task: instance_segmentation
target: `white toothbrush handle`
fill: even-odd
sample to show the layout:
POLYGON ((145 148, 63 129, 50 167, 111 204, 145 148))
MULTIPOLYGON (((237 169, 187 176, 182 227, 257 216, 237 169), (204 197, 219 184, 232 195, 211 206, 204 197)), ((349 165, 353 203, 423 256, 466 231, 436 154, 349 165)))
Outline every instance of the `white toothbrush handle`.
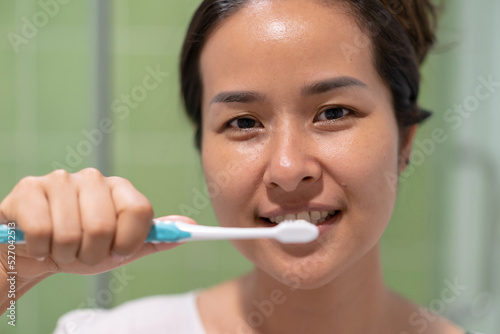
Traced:
POLYGON ((232 228, 213 226, 194 225, 181 222, 175 222, 175 224, 180 230, 191 233, 191 236, 187 240, 209 240, 232 239, 248 239, 269 238, 273 238, 276 236, 276 232, 275 228, 232 228))

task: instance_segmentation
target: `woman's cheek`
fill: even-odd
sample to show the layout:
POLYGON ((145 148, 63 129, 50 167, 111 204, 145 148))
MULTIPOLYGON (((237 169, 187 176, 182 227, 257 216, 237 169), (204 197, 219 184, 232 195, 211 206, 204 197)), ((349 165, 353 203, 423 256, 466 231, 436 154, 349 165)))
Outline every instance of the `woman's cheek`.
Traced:
POLYGON ((249 203, 251 203, 258 187, 260 161, 258 153, 250 148, 241 148, 242 145, 238 145, 225 141, 207 140, 202 157, 205 176, 208 185, 215 184, 219 187, 217 196, 211 197, 212 204, 217 218, 221 226, 240 226, 245 225, 245 221, 253 218, 253 211, 249 210, 249 203), (221 184, 221 173, 228 177, 224 178, 225 182, 221 184))
POLYGON ((398 158, 397 149, 397 138, 389 134, 392 132, 386 132, 388 136, 370 136, 370 140, 364 140, 362 138, 354 143, 349 164, 350 175, 347 176, 348 194, 350 203, 357 208, 364 217, 379 225, 386 225, 390 219, 395 204, 396 196, 395 190, 391 188, 387 178, 388 175, 396 175, 398 158))

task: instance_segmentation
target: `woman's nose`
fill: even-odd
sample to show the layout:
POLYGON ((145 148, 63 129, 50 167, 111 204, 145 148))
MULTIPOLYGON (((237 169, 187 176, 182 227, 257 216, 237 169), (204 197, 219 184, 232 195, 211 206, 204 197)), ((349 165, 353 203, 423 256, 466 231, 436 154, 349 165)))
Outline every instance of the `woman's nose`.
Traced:
POLYGON ((268 155, 268 162, 263 180, 268 188, 280 187, 287 192, 291 192, 297 189, 301 184, 308 183, 312 183, 320 178, 322 173, 322 169, 320 163, 313 155, 314 149, 314 143, 310 143, 304 136, 298 135, 287 131, 287 134, 277 136, 270 144, 268 155))

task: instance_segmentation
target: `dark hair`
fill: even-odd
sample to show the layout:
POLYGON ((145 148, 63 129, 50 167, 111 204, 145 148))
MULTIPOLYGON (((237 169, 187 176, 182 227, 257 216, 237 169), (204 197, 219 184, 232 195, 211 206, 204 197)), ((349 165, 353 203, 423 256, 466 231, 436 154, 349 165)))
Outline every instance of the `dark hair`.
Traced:
MULTIPOLYGON (((369 35, 373 46, 375 67, 379 74, 388 85, 392 93, 395 114, 400 130, 401 138, 405 138, 411 125, 420 123, 431 115, 430 112, 420 109, 417 104, 420 81, 419 67, 435 40, 436 16, 436 8, 427 0, 322 0, 322 3, 334 5, 343 4, 348 12, 355 20, 362 31, 369 35)), ((204 0, 195 13, 190 24, 182 49, 180 69, 182 94, 187 114, 196 127, 195 141, 197 148, 201 149, 201 126, 202 122, 201 103, 203 89, 200 71, 200 57, 204 44, 210 33, 227 18, 245 6, 250 0, 204 0)))

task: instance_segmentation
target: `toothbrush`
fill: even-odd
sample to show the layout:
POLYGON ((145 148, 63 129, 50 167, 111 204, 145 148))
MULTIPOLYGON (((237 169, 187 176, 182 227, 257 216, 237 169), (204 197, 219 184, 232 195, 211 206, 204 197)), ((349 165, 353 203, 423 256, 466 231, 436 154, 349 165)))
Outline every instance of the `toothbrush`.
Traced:
MULTIPOLYGON (((307 243, 313 241, 318 237, 319 233, 318 227, 304 220, 289 220, 281 223, 274 227, 268 228, 232 228, 212 226, 195 225, 177 221, 167 221, 153 220, 154 223, 145 242, 157 243, 166 242, 178 242, 200 240, 242 239, 253 239, 268 238, 275 239, 282 243, 307 243)), ((0 244, 13 243, 15 237, 15 243, 24 243, 24 236, 21 230, 11 229, 6 225, 0 225, 0 244)))

